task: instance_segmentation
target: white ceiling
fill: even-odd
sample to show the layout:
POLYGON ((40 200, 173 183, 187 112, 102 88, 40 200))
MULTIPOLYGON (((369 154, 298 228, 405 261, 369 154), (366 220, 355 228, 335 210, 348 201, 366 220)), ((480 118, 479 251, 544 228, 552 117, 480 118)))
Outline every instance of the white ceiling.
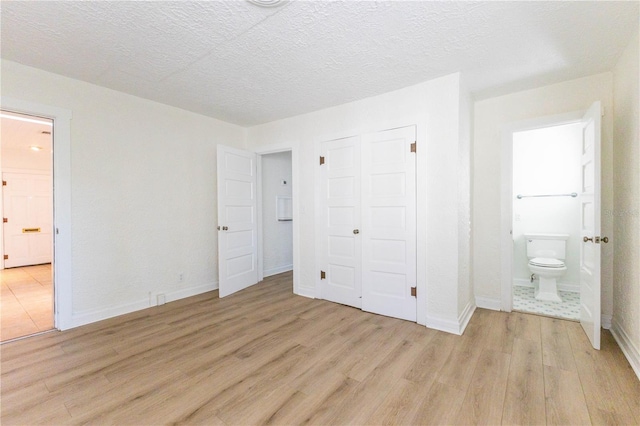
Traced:
POLYGON ((267 122, 383 93, 462 70, 477 99, 610 70, 638 26, 640 5, 637 1, 543 2, 318 1, 293 0, 278 8, 261 8, 242 0, 231 1, 123 2, 110 1, 64 2, 1 1, 1 53, 3 58, 245 126, 267 122))

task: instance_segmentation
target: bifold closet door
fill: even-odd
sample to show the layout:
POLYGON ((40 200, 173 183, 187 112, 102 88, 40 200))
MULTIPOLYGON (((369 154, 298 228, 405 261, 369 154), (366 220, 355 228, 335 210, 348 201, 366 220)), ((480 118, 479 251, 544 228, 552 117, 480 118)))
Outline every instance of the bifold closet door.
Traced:
POLYGON ((416 139, 416 131, 414 126, 367 134, 362 137, 362 230, 361 234, 362 252, 362 310, 412 321, 417 319, 417 299, 412 294, 411 288, 416 286, 416 155, 411 148, 416 139))
POLYGON ((321 167, 321 220, 322 226, 320 254, 321 263, 325 277, 322 281, 322 298, 330 301, 361 308, 361 249, 359 227, 361 213, 360 206, 360 186, 361 178, 359 137, 322 142, 321 155, 324 159, 324 163, 321 167))

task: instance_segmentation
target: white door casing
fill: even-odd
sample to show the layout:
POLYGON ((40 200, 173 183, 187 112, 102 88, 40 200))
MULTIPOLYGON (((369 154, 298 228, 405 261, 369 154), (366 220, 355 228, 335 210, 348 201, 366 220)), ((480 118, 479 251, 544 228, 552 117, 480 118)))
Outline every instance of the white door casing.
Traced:
POLYGON ((3 214, 7 221, 3 223, 4 253, 8 258, 4 260, 4 267, 7 268, 48 263, 52 262, 53 215, 51 175, 47 174, 17 173, 3 173, 3 180, 7 183, 3 188, 3 214))
POLYGON ((218 144, 217 151, 218 222, 219 293, 219 297, 224 297, 257 283, 258 279, 257 260, 257 194, 256 189, 257 181, 256 154, 254 153, 225 146, 218 144))
POLYGON ((416 271, 417 263, 416 246, 417 242, 416 225, 416 156, 411 147, 416 140, 416 130, 413 126, 367 134, 362 137, 362 229, 361 233, 362 249, 362 310, 412 321, 417 320, 417 300, 410 290, 416 286, 416 271))
POLYGON ((325 275, 322 281, 322 299, 360 308, 362 291, 361 286, 362 273, 361 268, 361 251, 360 236, 357 232, 359 227, 361 214, 360 205, 360 186, 361 178, 360 155, 360 141, 358 136, 323 142, 321 146, 321 153, 324 163, 321 167, 321 210, 320 261, 325 275))
POLYGON ((596 349, 600 349, 601 305, 601 267, 600 263, 601 255, 600 235, 601 229, 601 202, 600 198, 601 184, 600 156, 601 142, 601 107, 600 102, 596 102, 588 109, 583 118, 582 145, 582 169, 580 202, 581 210, 580 215, 581 219, 580 280, 580 322, 592 345, 596 349))

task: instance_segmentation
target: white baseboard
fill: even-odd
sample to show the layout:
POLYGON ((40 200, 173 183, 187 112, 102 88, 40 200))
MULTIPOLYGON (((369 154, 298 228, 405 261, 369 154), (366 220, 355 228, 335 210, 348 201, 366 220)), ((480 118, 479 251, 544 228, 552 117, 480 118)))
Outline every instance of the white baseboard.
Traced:
POLYGON ((427 316, 426 323, 426 327, 453 334, 462 335, 475 310, 476 306, 474 302, 470 301, 460 315, 457 320, 433 317, 434 316, 427 316))
POLYGON ((620 347, 623 353, 629 362, 639 380, 640 378, 640 351, 633 343, 623 328, 622 328, 615 319, 612 322, 611 332, 614 338, 620 347))
POLYGON ((468 324, 472 316, 475 311, 476 307, 475 301, 472 298, 467 304, 459 316, 458 321, 459 325, 459 334, 462 335, 468 324))
POLYGON ((476 307, 491 310, 500 311, 502 306, 500 299, 488 298, 489 297, 476 296, 475 301, 476 307))
POLYGON ((601 327, 607 330, 610 330, 612 326, 612 316, 610 315, 601 314, 601 327))
MULTIPOLYGON (((145 309, 156 305, 151 304, 149 298, 144 298, 146 299, 99 310, 79 312, 72 315, 71 324, 64 329, 74 328, 107 319, 145 309)), ((197 295, 206 292, 218 289, 218 283, 215 282, 207 284, 186 288, 171 292, 161 292, 153 293, 153 301, 157 294, 164 294, 166 302, 169 302, 197 295)))
POLYGON ((314 288, 302 287, 298 287, 298 289, 293 292, 297 295, 313 299, 317 298, 316 295, 316 289, 314 288))
MULTIPOLYGON (((557 284, 558 290, 563 291, 578 293, 580 289, 579 284, 576 284, 559 282, 557 284)), ((514 279, 514 285, 524 287, 534 287, 534 283, 533 283, 528 279, 514 279)))
POLYGON ((293 270, 293 264, 289 264, 291 265, 286 265, 278 267, 263 271, 263 277, 267 277, 281 273, 286 272, 293 270))

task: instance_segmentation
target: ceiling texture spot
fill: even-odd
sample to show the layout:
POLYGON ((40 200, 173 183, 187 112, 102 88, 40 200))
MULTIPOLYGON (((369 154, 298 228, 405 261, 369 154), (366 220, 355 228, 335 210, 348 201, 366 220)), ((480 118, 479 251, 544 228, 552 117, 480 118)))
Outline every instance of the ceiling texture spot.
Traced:
POLYGON ((636 1, 509 1, 505 2, 359 1, 308 1, 292 0, 274 8, 261 8, 247 1, 89 2, 1 2, 1 58, 174 106, 244 126, 255 125, 384 93, 458 71, 462 73, 477 100, 610 70, 638 27, 640 4, 636 1))

